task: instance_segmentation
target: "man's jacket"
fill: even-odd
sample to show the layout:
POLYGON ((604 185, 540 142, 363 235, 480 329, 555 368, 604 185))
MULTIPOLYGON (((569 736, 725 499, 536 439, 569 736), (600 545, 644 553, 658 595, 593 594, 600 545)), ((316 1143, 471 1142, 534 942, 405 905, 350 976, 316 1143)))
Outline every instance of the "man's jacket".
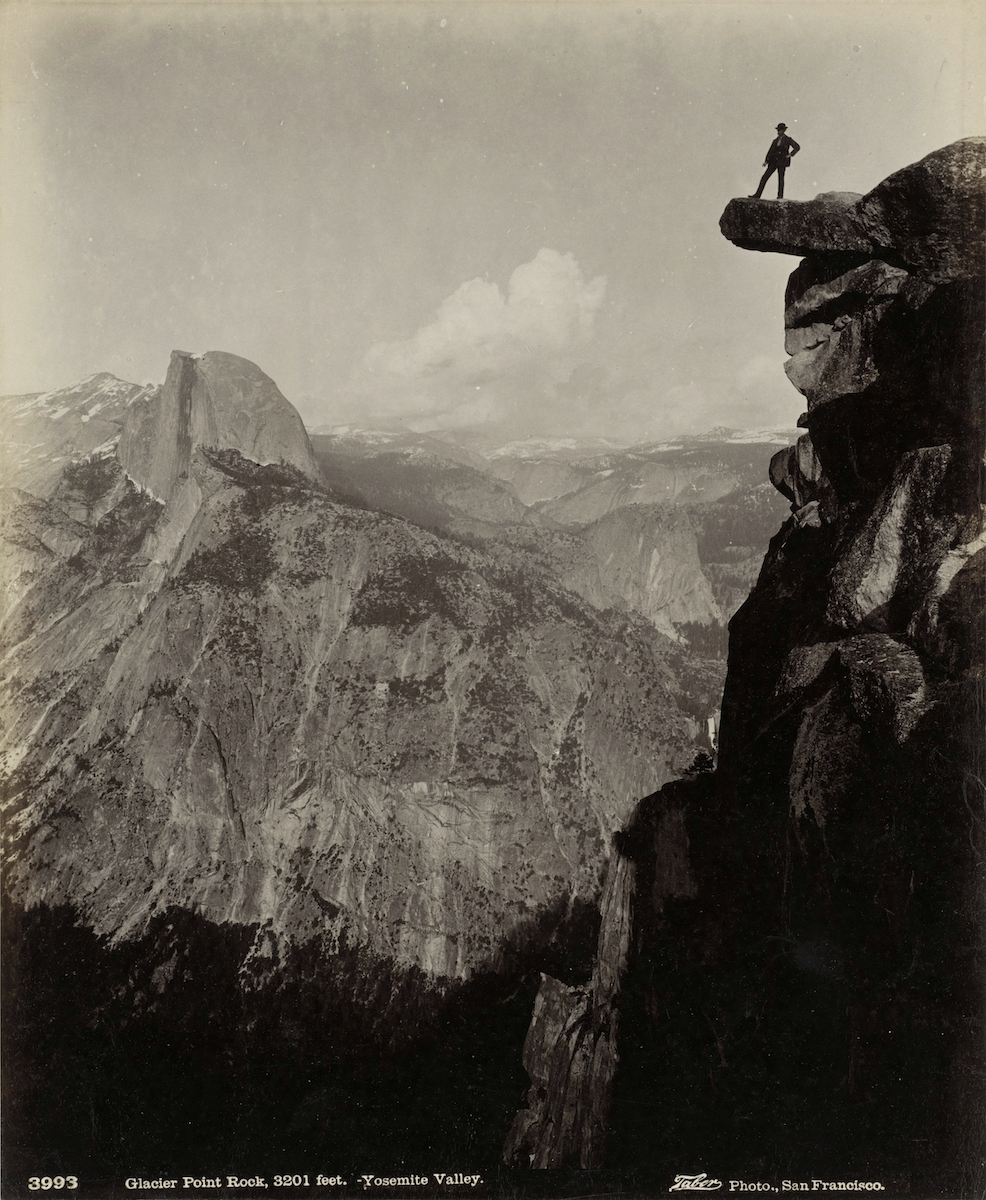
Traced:
POLYGON ((765 161, 765 165, 775 167, 782 166, 786 167, 790 165, 791 157, 800 150, 799 144, 786 134, 782 134, 775 139, 769 147, 765 161))

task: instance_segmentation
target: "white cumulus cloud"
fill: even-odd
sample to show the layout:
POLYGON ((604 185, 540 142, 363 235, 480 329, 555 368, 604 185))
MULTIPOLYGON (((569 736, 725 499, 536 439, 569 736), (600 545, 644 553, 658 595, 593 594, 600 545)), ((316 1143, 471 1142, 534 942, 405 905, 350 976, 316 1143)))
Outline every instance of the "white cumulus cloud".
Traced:
POLYGON ((587 282, 574 256, 543 247, 533 259, 513 270, 505 295, 496 284, 478 278, 464 283, 441 303, 433 320, 404 341, 374 343, 351 381, 351 392, 358 397, 365 414, 376 419, 419 420, 427 416, 443 424, 458 424, 483 412, 487 420, 507 420, 517 405, 536 399, 538 394, 569 375, 580 345, 592 336, 594 320, 605 295, 606 277, 599 276, 587 282))

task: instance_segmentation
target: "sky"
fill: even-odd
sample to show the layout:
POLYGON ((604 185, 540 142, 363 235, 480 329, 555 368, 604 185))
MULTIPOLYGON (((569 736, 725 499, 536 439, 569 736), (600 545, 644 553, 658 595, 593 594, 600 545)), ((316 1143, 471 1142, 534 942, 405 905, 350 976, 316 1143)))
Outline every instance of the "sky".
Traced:
POLYGON ((778 121, 803 147, 787 174, 787 198, 808 199, 824 191, 867 191, 895 170, 961 137, 984 133, 984 4, 912 0, 671 3, 660 0, 480 3, 469 0, 336 3, 2 2, 0 18, 0 394, 51 390, 103 369, 132 382, 163 381, 171 349, 230 351, 260 365, 309 424, 484 430, 507 437, 595 435, 627 442, 727 427, 792 426, 805 405, 783 373, 783 286, 797 259, 742 251, 722 239, 717 222, 728 200, 754 191, 778 121))

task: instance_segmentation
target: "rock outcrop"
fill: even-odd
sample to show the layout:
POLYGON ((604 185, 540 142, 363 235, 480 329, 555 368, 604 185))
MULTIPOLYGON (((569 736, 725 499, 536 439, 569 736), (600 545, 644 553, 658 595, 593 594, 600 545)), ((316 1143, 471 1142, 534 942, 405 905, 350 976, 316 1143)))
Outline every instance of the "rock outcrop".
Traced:
MULTIPOLYGON (((807 256, 790 278, 786 299, 788 375, 807 399, 806 434, 771 463, 770 479, 791 502, 792 514, 773 540, 755 590, 732 620, 717 771, 672 784, 643 802, 618 844, 635 869, 633 932, 619 1002, 618 1065, 610 1095, 594 1095, 595 1107, 610 1107, 608 1162, 674 1175, 683 1160, 722 1177, 870 1179, 896 1194, 980 1195, 983 1184, 984 877, 983 796, 984 561, 983 500, 983 139, 968 139, 895 174, 863 198, 835 194, 809 203, 732 200, 722 220, 723 233, 741 247, 807 256), (672 810, 681 832, 668 840, 672 810)), ((540 1127, 525 1123, 525 1144, 551 1158, 552 1074, 551 1046, 548 1058, 527 1063, 542 1087, 540 1127)), ((553 1165, 575 1164, 579 1152, 562 1129, 553 1165)))
POLYGON ((826 193, 809 202, 735 199, 729 203, 719 223, 724 236, 742 248, 799 256, 858 256, 860 261, 877 259, 921 274, 925 279, 937 282, 968 277, 970 251, 981 237, 983 222, 982 157, 985 138, 973 136, 937 151, 893 174, 864 196, 848 193, 826 193))
POLYGON ((592 978, 587 985, 567 984, 543 973, 522 1057, 531 1080, 526 1107, 516 1116, 503 1149, 506 1163, 526 1168, 547 1169, 576 1165, 584 1170, 601 1167, 605 1159, 612 1083, 618 1061, 617 1046, 620 990, 626 969, 632 923, 631 899, 634 891, 634 864, 620 856, 611 865, 601 903, 600 933, 592 978))
POLYGON ((198 447, 238 451, 246 458, 263 465, 282 463, 296 468, 311 478, 318 478, 319 471, 301 418, 269 377, 248 360, 223 352, 209 352, 199 356, 174 350, 163 388, 134 401, 129 407, 120 442, 119 459, 128 476, 161 502, 169 500, 178 481, 188 476, 193 450, 198 447))
POLYGON ((684 623, 708 624, 722 619, 699 560, 694 530, 685 511, 672 505, 630 505, 614 511, 580 531, 580 537, 588 547, 592 558, 561 575, 563 583, 601 608, 622 603, 645 616, 670 637, 675 637, 675 626, 684 623))

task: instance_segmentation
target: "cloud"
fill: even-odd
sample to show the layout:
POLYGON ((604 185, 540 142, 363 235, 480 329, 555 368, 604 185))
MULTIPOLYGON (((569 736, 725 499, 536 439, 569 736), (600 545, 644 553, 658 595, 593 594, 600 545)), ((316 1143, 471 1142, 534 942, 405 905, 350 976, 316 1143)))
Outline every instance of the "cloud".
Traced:
POLYGON ((805 406, 803 398, 789 382, 783 370, 784 355, 773 356, 759 355, 747 359, 738 370, 729 405, 731 423, 739 427, 762 425, 793 426, 799 414, 805 406))
POLYGON ((555 384, 570 377, 580 349, 592 336, 595 318, 604 298, 607 280, 601 275, 587 282, 574 256, 543 247, 533 259, 513 270, 505 296, 497 285, 479 278, 466 282, 440 304, 433 320, 406 340, 373 344, 350 381, 350 394, 367 420, 431 421, 432 425, 454 426, 479 421, 508 421, 518 408, 552 394, 555 384))
POLYGON ((623 298, 603 305, 608 284, 604 275, 587 281, 575 257, 546 248, 514 270, 505 290, 483 278, 466 281, 440 304, 432 319, 405 340, 374 343, 333 405, 330 422, 404 427, 420 431, 484 426, 488 432, 510 438, 550 435, 596 435, 631 441, 701 432, 721 423, 736 427, 794 424, 799 402, 776 356, 749 353, 741 340, 729 353, 717 347, 715 371, 698 369, 712 356, 693 331, 694 312, 669 298, 637 310, 623 298))

